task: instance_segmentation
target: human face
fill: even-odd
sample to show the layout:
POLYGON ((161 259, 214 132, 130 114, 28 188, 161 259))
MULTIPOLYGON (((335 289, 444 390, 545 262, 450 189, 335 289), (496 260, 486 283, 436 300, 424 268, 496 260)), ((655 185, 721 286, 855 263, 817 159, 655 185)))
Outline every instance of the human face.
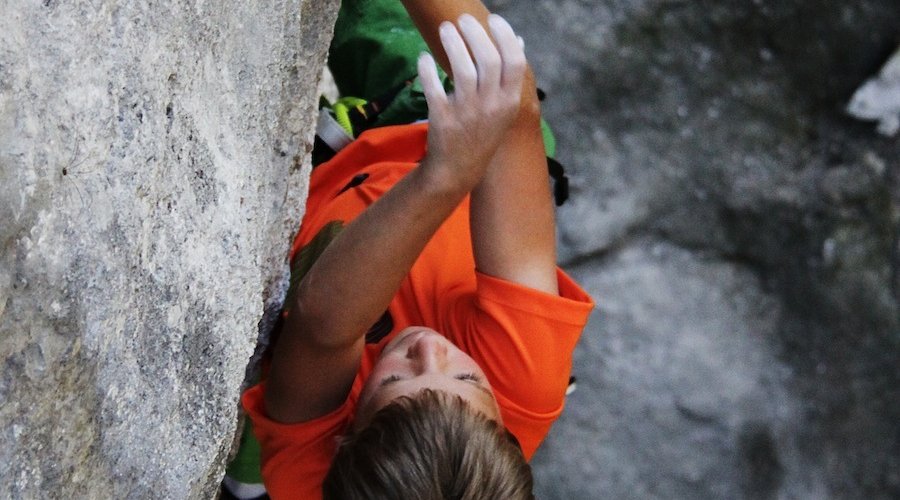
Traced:
POLYGON ((424 389, 432 389, 460 396, 474 409, 497 421, 501 421, 500 411, 484 373, 473 359, 436 331, 423 327, 410 327, 400 332, 383 350, 363 388, 358 402, 355 426, 364 427, 375 413, 398 397, 410 396, 424 389))

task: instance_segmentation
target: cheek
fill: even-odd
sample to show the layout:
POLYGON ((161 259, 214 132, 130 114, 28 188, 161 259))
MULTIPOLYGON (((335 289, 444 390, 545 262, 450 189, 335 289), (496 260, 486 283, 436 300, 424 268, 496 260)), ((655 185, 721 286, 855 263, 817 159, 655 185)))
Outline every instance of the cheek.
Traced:
POLYGON ((453 359, 454 364, 459 370, 463 371, 474 372, 480 375, 484 375, 483 371, 478 363, 473 358, 463 351, 460 350, 454 346, 456 350, 453 359))
POLYGON ((374 383, 376 379, 370 376, 365 383, 360 393, 360 394, 356 410, 357 416, 367 413, 366 408, 370 405, 378 385, 374 383))

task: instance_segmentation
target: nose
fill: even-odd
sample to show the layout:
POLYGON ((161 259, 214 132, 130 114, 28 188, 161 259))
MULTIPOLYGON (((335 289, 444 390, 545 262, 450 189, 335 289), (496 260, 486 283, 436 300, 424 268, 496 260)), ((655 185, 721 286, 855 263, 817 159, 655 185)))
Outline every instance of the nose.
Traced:
POLYGON ((436 335, 423 335, 418 339, 409 347, 408 357, 414 360, 418 369, 419 373, 441 372, 446 367, 448 350, 444 342, 436 335))

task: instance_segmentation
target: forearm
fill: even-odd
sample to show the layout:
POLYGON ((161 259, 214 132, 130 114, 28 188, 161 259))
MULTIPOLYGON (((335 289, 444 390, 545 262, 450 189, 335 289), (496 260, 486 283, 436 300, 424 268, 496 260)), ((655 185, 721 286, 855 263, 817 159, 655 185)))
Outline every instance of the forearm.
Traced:
MULTIPOLYGON (((485 175, 472 193, 471 217, 473 248, 478 269, 482 272, 551 293, 557 293, 555 269, 555 232, 554 211, 547 180, 547 168, 540 125, 540 106, 537 98, 534 77, 530 68, 526 67, 519 103, 518 113, 490 161, 485 175)), ((472 14, 482 25, 487 25, 488 10, 479 0, 454 0, 437 2, 428 0, 403 0, 404 5, 437 60, 448 73, 452 72, 438 34, 438 28, 443 21, 455 21, 464 13, 472 14)))
POLYGON ((548 180, 546 160, 539 120, 529 113, 523 113, 494 156, 484 177, 472 192, 470 213, 473 248, 477 269, 481 272, 552 294, 558 293, 556 274, 555 216, 548 180))
POLYGON ((490 13, 480 0, 401 0, 404 6, 441 67, 448 73, 452 75, 452 70, 438 34, 438 26, 445 21, 456 22, 462 14, 467 13, 475 17, 482 25, 487 26, 487 17, 490 13))
POLYGON ((468 189, 432 177, 425 162, 434 161, 426 158, 424 164, 411 172, 345 228, 323 253, 301 282, 286 328, 288 334, 306 335, 302 340, 333 347, 345 346, 358 340, 386 309, 400 284, 433 234, 467 194, 468 189))

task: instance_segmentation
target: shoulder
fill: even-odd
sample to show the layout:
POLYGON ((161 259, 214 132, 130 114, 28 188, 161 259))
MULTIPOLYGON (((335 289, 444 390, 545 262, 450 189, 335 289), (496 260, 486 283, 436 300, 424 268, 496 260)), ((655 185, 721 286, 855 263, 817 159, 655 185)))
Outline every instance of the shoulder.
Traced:
POLYGON ((293 424, 282 424, 271 419, 265 414, 264 403, 265 384, 258 384, 244 393, 242 403, 250 419, 254 434, 259 442, 261 450, 261 470, 266 488, 272 498, 288 498, 292 497, 315 498, 321 494, 321 484, 328 470, 340 437, 348 432, 356 402, 355 398, 350 398, 339 408, 331 413, 308 422, 293 424))

